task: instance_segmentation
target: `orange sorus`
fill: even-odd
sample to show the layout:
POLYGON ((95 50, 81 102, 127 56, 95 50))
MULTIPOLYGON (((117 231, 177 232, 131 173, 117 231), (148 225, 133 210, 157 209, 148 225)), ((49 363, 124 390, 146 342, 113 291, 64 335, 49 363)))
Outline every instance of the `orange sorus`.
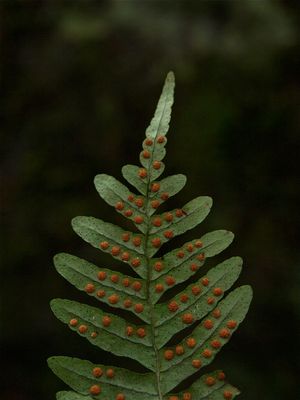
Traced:
POLYGON ((170 312, 176 312, 179 308, 179 306, 177 302, 176 301, 172 301, 168 304, 168 308, 170 312))
POLYGON ((194 320, 194 316, 190 313, 187 313, 182 316, 182 321, 187 324, 191 324, 194 320))
POLYGON ((92 372, 93 376, 96 377, 101 377, 103 373, 102 369, 99 367, 95 367, 92 372))
POLYGON ((93 395, 97 395, 101 393, 101 387, 98 385, 92 385, 89 390, 89 392, 93 395))
POLYGON ((164 358, 168 361, 172 360, 174 356, 174 351, 172 350, 166 350, 164 353, 164 358))
POLYGON ((120 201, 115 204, 115 208, 120 211, 124 209, 124 203, 120 201))
POLYGON ((102 318, 102 322, 103 326, 108 327, 111 323, 112 322, 110 317, 108 316, 103 316, 102 318))
POLYGON ((139 266, 140 266, 141 262, 140 259, 136 258, 131 261, 131 265, 135 268, 139 266))
POLYGON ((175 282, 175 278, 171 276, 167 276, 165 279, 165 281, 168 286, 170 286, 174 285, 176 281, 175 282))
POLYGON ((152 200, 151 203, 151 207, 154 209, 156 209, 160 206, 160 202, 157 200, 152 200))
POLYGON ((105 297, 105 293, 106 294, 104 290, 98 290, 97 293, 97 297, 101 298, 105 297))
POLYGON ((99 243, 101 244, 99 245, 101 249, 105 250, 109 247, 109 243, 107 241, 103 241, 99 243))

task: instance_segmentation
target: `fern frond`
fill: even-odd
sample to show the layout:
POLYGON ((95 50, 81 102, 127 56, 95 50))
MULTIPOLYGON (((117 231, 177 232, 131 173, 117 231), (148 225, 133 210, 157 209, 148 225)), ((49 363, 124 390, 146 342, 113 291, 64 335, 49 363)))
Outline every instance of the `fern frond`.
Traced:
POLYGON ((125 165, 122 169, 123 178, 133 187, 133 191, 113 177, 106 174, 98 174, 93 182, 101 198, 132 223, 131 231, 93 217, 80 216, 72 219, 72 227, 79 236, 98 250, 109 254, 117 261, 127 264, 131 269, 131 274, 116 271, 111 267, 101 268, 74 255, 61 253, 54 257, 54 263, 58 272, 73 285, 102 304, 111 307, 111 312, 104 312, 101 308, 63 299, 55 299, 50 302, 54 315, 75 332, 97 347, 121 357, 129 357, 139 363, 149 371, 143 374, 120 368, 68 357, 51 357, 48 361, 50 367, 72 390, 57 393, 57 400, 88 400, 94 398, 112 400, 171 400, 232 399, 239 394, 238 390, 227 382, 222 370, 203 375, 184 391, 177 393, 172 393, 180 383, 211 362, 231 337, 247 313, 252 297, 252 289, 248 286, 241 286, 224 296, 238 278, 242 267, 241 257, 232 257, 209 269, 205 275, 199 276, 199 271, 209 258, 225 250, 232 242, 234 234, 226 230, 213 231, 159 256, 154 257, 164 244, 194 228, 206 218, 212 206, 212 199, 207 196, 197 197, 180 208, 159 213, 159 207, 186 185, 186 177, 181 174, 169 176, 159 180, 166 166, 162 161, 166 153, 166 135, 169 128, 175 82, 172 71, 167 78, 153 118, 147 130, 140 157, 141 166, 125 165), (122 316, 117 315, 119 309, 123 309, 122 316), (195 275, 192 284, 187 280, 195 275))

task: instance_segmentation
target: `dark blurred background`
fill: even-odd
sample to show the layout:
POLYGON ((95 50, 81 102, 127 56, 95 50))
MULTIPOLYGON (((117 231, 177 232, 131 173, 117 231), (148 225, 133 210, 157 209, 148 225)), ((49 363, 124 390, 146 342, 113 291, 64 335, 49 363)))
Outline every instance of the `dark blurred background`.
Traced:
POLYGON ((240 254, 245 261, 239 284, 250 283, 254 289, 254 301, 247 318, 234 338, 220 354, 211 368, 224 368, 230 380, 242 390, 241 400, 260 399, 269 400, 296 399, 299 377, 299 313, 300 293, 299 254, 296 224, 299 220, 299 178, 295 169, 299 161, 299 9, 296 2, 285 1, 8 1, 1 0, 1 95, 2 133, 1 145, 2 181, 1 197, 2 209, 1 331, 2 373, 1 400, 51 400, 65 385, 47 369, 46 358, 51 355, 74 355, 95 361, 126 365, 125 361, 95 349, 56 320, 49 309, 48 301, 56 296, 89 301, 59 276, 52 265, 52 257, 56 252, 67 251, 96 262, 100 266, 108 261, 82 241, 71 230, 70 219, 77 215, 91 215, 118 223, 123 223, 97 195, 92 183, 93 177, 101 171, 121 178, 120 169, 125 163, 137 163, 144 132, 153 114, 166 73, 171 69, 175 71, 177 82, 175 103, 168 144, 167 173, 186 173, 189 182, 173 204, 183 204, 199 194, 213 196, 214 207, 208 219, 185 237, 198 237, 209 230, 226 228, 236 233, 235 243, 218 259, 240 254))

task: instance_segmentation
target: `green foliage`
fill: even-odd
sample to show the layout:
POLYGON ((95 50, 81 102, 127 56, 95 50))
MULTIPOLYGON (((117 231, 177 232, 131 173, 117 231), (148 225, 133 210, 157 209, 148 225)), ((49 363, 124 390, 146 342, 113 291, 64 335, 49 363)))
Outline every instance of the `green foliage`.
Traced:
POLYGON ((199 369, 208 365, 227 342, 244 318, 252 298, 252 289, 248 286, 239 287, 224 297, 225 292, 235 283, 241 271, 242 261, 240 257, 233 257, 210 269, 204 277, 199 270, 209 258, 219 253, 229 246, 233 239, 233 234, 225 230, 210 232, 165 254, 154 257, 164 243, 198 225, 208 214, 212 205, 211 198, 204 196, 194 199, 181 208, 159 214, 155 213, 161 204, 180 191, 186 183, 185 175, 174 175, 157 181, 165 167, 161 161, 165 155, 166 135, 169 127, 175 82, 173 73, 169 72, 154 117, 146 131, 146 137, 140 157, 142 167, 127 165, 122 168, 123 177, 141 194, 136 194, 114 178, 104 174, 95 176, 95 185, 100 196, 120 213, 134 223, 137 229, 130 232, 110 223, 91 217, 80 216, 73 219, 72 227, 81 238, 99 250, 109 253, 118 261, 122 261, 132 268, 132 275, 113 272, 113 268, 100 268, 73 255, 62 253, 55 256, 54 261, 57 271, 73 285, 111 308, 111 312, 104 312, 100 308, 62 299, 52 299, 51 307, 55 315, 73 330, 101 349, 135 360, 150 371, 142 374, 125 369, 97 364, 75 358, 63 357, 53 357, 48 360, 50 369, 74 390, 57 393, 57 400, 78 400, 97 398, 124 400, 231 399, 240 394, 238 390, 225 381, 225 375, 221 370, 204 375, 183 392, 176 391, 176 387, 199 369), (119 317, 117 309, 127 310, 119 317))

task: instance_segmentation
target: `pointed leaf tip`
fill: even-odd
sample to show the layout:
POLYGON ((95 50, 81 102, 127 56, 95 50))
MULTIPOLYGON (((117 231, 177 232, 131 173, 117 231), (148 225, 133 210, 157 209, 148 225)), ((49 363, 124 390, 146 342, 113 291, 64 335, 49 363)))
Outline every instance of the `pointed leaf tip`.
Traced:
POLYGON ((169 71, 167 75, 166 79, 170 81, 175 81, 175 75, 173 71, 169 71))

